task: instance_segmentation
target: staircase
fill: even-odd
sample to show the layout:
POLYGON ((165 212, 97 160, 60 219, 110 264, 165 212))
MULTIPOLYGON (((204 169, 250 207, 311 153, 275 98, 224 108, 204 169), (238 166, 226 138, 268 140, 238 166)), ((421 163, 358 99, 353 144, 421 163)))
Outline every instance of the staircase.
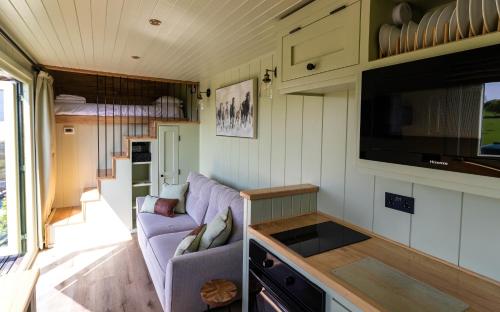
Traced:
POLYGON ((157 138, 157 132, 156 134, 158 124, 170 121, 171 122, 174 120, 164 119, 159 119, 155 120, 150 120, 148 124, 148 135, 134 136, 124 135, 122 139, 122 152, 115 152, 111 153, 112 160, 111 163, 111 169, 98 169, 97 172, 96 177, 98 181, 98 186, 100 190, 100 181, 105 180, 111 180, 116 179, 116 160, 126 159, 130 158, 129 152, 131 142, 135 141, 154 140, 157 138))

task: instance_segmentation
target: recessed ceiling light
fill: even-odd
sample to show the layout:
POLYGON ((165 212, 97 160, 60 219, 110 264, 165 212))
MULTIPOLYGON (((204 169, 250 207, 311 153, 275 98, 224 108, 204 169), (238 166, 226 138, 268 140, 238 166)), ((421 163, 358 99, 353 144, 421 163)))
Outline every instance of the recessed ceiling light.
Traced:
POLYGON ((160 20, 156 19, 152 18, 154 19, 150 19, 149 22, 149 23, 154 26, 158 26, 163 22, 160 20))
POLYGON ((133 59, 137 59, 135 60, 140 59, 140 56, 134 55, 130 57, 133 59))

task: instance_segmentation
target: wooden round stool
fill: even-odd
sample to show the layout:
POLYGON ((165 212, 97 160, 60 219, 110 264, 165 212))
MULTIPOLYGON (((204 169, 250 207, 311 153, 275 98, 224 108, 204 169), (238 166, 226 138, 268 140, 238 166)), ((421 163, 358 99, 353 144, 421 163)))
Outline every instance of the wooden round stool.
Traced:
POLYGON ((232 282, 227 280, 220 279, 216 279, 207 282, 203 286, 200 291, 201 297, 203 301, 207 304, 207 312, 212 308, 216 308, 221 307, 228 306, 228 310, 231 311, 230 305, 236 297, 237 293, 237 289, 236 285, 232 282))

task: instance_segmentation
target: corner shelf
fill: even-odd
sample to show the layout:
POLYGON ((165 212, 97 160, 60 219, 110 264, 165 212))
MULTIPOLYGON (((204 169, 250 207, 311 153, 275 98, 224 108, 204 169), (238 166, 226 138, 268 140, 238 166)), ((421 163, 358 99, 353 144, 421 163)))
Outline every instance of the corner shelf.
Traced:
MULTIPOLYGON (((132 195, 131 199, 132 203, 132 226, 134 230, 136 227, 136 217, 138 212, 138 208, 136 205, 136 197, 143 197, 151 194, 151 188, 152 184, 151 180, 152 176, 152 161, 137 161, 131 163, 131 173, 132 181, 131 185, 132 195)), ((141 148, 141 152, 151 152, 151 141, 138 141, 136 142, 132 142, 130 148, 130 155, 132 155, 132 151, 137 148, 141 148)))
POLYGON ((149 165, 153 162, 149 161, 147 162, 132 162, 132 165, 149 165))

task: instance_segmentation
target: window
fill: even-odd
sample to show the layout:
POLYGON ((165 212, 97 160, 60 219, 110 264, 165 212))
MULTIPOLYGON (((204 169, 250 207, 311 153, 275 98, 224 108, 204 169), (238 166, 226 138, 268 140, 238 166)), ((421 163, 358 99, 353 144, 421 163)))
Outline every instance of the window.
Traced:
POLYGON ((495 82, 493 83, 488 83, 484 84, 483 101, 482 111, 481 114, 480 155, 485 156, 493 156, 500 157, 500 82, 495 82))
POLYGON ((0 76, 0 195, 0 263, 0 275, 7 273, 16 261, 17 257, 28 251, 27 236, 25 166, 25 125, 23 97, 23 84, 17 81, 0 76))

